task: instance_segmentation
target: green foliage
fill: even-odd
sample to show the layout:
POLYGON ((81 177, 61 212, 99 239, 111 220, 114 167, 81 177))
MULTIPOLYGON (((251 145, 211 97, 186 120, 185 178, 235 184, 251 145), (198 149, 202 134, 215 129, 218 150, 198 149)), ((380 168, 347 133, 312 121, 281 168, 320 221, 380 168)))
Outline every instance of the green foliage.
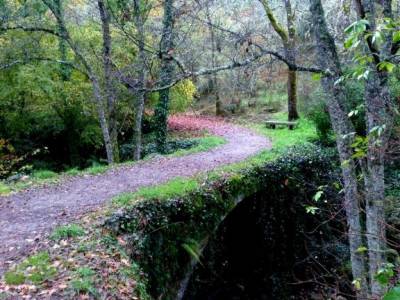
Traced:
POLYGON ((75 224, 70 224, 72 225, 66 225, 57 227, 53 232, 51 236, 51 239, 56 240, 66 239, 81 236, 83 236, 85 233, 84 229, 80 226, 75 224))
POLYGON ((375 278, 381 285, 386 286, 388 285, 390 281, 393 277, 395 273, 394 272, 394 265, 390 263, 386 263, 385 265, 380 268, 375 276, 375 278))
POLYGON ((71 168, 73 169, 68 169, 65 173, 66 175, 71 176, 76 176, 80 174, 81 172, 76 168, 71 168))
POLYGON ((400 286, 397 286, 391 289, 384 295, 383 300, 396 300, 400 299, 400 286))
POLYGON ((171 113, 185 112, 188 108, 192 105, 196 91, 196 87, 192 81, 188 79, 185 79, 174 86, 171 90, 171 98, 170 109, 171 113))
POLYGON ((32 176, 34 179, 43 180, 49 179, 53 178, 57 176, 57 173, 54 172, 49 170, 38 170, 33 172, 32 176))
POLYGON ((329 114, 328 114, 326 106, 321 102, 313 107, 312 110, 309 111, 309 115, 310 119, 314 122, 317 132, 319 141, 325 145, 329 145, 333 143, 334 140, 332 127, 331 124, 329 114))
POLYGON ((13 170, 17 169, 24 160, 24 158, 19 156, 15 154, 15 149, 10 143, 10 142, 4 139, 0 138, 0 178, 4 178, 8 176, 12 173, 13 170))

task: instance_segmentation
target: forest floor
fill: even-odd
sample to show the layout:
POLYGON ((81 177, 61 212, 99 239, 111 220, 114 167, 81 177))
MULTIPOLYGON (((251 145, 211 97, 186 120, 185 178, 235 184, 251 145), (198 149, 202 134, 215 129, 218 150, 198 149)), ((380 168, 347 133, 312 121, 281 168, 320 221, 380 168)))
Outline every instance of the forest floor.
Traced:
POLYGON ((34 187, 5 197, 0 197, 0 275, 19 258, 25 256, 38 242, 49 234, 56 226, 76 220, 107 203, 113 197, 126 192, 133 192, 142 187, 162 184, 176 177, 190 177, 202 172, 208 172, 220 166, 241 161, 263 150, 271 148, 271 143, 264 137, 248 129, 215 118, 188 116, 175 116, 170 119, 170 126, 179 130, 205 130, 214 135, 222 137, 228 142, 223 145, 208 151, 188 155, 180 157, 161 156, 131 165, 116 166, 101 175, 85 175, 68 178, 59 183, 51 185, 34 187))

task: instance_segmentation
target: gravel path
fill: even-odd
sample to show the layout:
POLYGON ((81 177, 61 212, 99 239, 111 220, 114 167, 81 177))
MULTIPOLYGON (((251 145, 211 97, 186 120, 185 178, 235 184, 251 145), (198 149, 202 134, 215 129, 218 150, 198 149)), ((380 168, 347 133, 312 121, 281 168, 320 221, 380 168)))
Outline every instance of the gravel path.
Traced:
POLYGON ((0 197, 0 276, 13 260, 26 254, 40 240, 58 225, 77 219, 83 214, 87 213, 99 207, 112 197, 124 192, 133 192, 140 187, 161 184, 177 176, 192 176, 200 172, 207 172, 219 166, 240 161, 263 150, 270 148, 270 142, 265 138, 254 133, 250 130, 215 119, 185 116, 171 118, 172 126, 187 128, 187 124, 194 129, 204 129, 215 135, 219 135, 227 140, 226 144, 206 152, 192 154, 181 157, 158 157, 148 161, 140 162, 132 166, 124 166, 116 167, 103 174, 95 176, 81 176, 69 178, 56 185, 34 188, 5 197, 0 197))

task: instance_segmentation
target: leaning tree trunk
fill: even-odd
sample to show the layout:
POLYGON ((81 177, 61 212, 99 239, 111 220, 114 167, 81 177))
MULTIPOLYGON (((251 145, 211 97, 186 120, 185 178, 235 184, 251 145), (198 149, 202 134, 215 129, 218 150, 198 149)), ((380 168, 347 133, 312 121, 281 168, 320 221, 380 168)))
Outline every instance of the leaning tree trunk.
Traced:
POLYGON ((110 140, 112 145, 114 156, 114 162, 119 162, 118 128, 117 118, 116 113, 116 94, 114 77, 112 73, 112 59, 111 54, 112 50, 112 46, 110 30, 110 15, 108 10, 103 0, 98 0, 98 7, 99 9, 102 27, 103 41, 103 64, 104 72, 105 88, 105 92, 107 100, 108 114, 108 121, 110 136, 110 140))
POLYGON ((136 29, 138 34, 137 41, 138 39, 138 54, 139 66, 138 86, 138 90, 136 94, 135 116, 134 133, 134 151, 133 156, 134 160, 138 160, 141 158, 142 140, 142 121, 144 110, 146 91, 145 92, 147 74, 146 67, 145 38, 144 18, 140 10, 140 5, 139 0, 134 0, 135 22, 136 29))
POLYGON ((161 86, 167 87, 159 92, 159 101, 155 111, 156 133, 156 143, 158 152, 162 153, 166 153, 167 129, 167 122, 169 113, 170 97, 170 86, 172 82, 172 77, 174 69, 171 55, 172 55, 174 44, 174 22, 175 16, 173 4, 174 4, 174 0, 164 0, 164 12, 163 27, 161 45, 161 51, 162 61, 160 73, 160 78, 161 86))
POLYGON ((328 107, 332 125, 336 135, 337 143, 337 147, 341 163, 343 182, 344 182, 345 200, 344 202, 348 227, 348 237, 350 248, 351 262, 353 278, 359 283, 360 289, 357 290, 357 299, 368 299, 369 292, 364 254, 359 249, 363 248, 362 227, 360 218, 361 214, 359 199, 357 175, 354 162, 352 156, 352 139, 348 135, 355 131, 344 108, 344 104, 346 100, 344 91, 342 86, 334 84, 341 74, 341 68, 335 44, 333 39, 329 32, 325 19, 324 11, 320 0, 310 0, 310 10, 312 18, 313 28, 317 43, 317 51, 319 63, 323 69, 331 74, 324 77, 322 81, 323 88, 328 97, 328 107))

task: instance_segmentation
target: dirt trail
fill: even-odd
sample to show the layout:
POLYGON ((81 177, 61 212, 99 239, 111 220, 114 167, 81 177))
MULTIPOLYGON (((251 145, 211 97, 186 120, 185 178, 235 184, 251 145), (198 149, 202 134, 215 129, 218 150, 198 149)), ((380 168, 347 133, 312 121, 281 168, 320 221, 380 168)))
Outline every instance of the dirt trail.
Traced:
POLYGON ((132 166, 118 166, 101 175, 93 176, 80 176, 67 179, 56 185, 34 188, 5 197, 0 197, 0 276, 13 260, 24 255, 43 237, 50 233, 52 229, 58 225, 77 219, 83 214, 87 213, 99 207, 112 197, 124 192, 133 192, 140 187, 161 184, 177 176, 192 176, 200 172, 209 171, 219 166, 240 161, 263 150, 270 148, 270 142, 264 137, 258 135, 247 129, 215 119, 185 116, 171 118, 170 122, 174 127, 187 129, 189 123, 189 129, 204 129, 227 140, 226 144, 206 152, 192 154, 181 157, 158 157, 148 161, 140 162, 132 166))

